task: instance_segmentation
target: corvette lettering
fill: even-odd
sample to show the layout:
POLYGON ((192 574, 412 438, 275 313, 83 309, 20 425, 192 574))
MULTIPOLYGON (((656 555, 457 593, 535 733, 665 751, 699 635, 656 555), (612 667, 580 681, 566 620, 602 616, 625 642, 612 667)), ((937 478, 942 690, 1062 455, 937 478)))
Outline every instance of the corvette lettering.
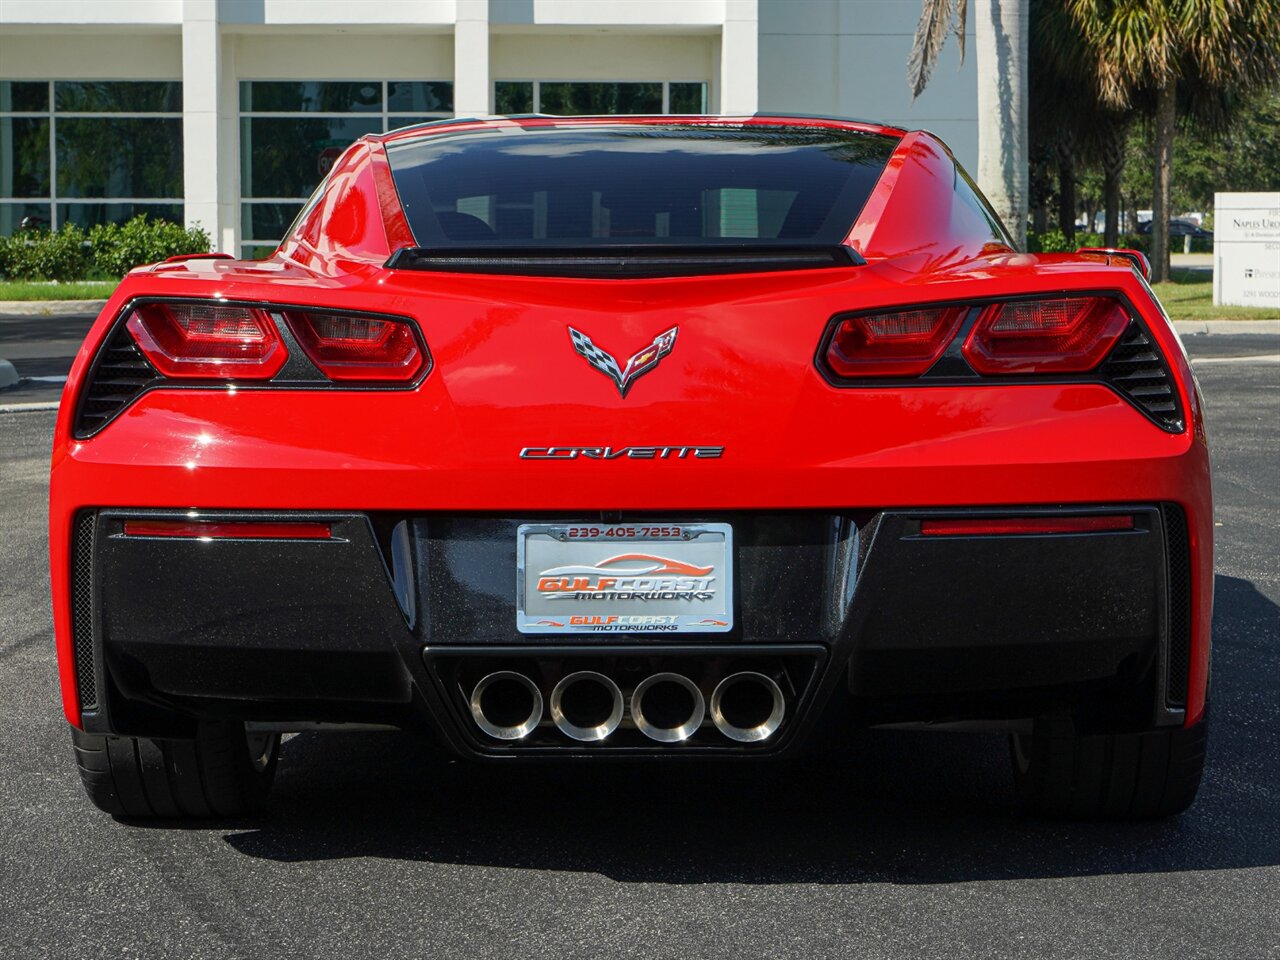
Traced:
POLYGON ((579 459, 602 460, 635 459, 659 460, 678 459, 720 459, 726 449, 722 446, 552 446, 548 447, 524 447, 519 452, 520 459, 533 460, 572 460, 579 459))

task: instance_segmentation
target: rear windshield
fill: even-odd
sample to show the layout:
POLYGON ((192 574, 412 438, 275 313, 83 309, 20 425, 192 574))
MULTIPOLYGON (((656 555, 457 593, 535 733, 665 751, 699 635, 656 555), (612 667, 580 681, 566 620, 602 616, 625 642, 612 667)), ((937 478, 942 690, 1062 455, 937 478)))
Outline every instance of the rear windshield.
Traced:
POLYGON ((601 247, 627 245, 816 244, 838 244, 845 238, 898 141, 897 137, 833 128, 770 126, 703 127, 613 124, 596 126, 513 127, 431 136, 386 145, 393 175, 413 235, 420 247, 601 247))

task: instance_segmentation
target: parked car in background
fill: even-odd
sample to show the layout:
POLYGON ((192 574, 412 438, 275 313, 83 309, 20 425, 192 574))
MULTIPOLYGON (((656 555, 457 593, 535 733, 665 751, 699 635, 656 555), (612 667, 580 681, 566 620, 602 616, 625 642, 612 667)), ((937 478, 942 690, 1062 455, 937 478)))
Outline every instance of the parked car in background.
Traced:
MULTIPOLYGON (((1180 238, 1189 237, 1194 240, 1213 240, 1213 232, 1205 229, 1190 220, 1178 219, 1171 219, 1169 223, 1169 234, 1171 238, 1180 238)), ((1152 221, 1148 220, 1139 224, 1138 232, 1148 236, 1152 230, 1152 221)))

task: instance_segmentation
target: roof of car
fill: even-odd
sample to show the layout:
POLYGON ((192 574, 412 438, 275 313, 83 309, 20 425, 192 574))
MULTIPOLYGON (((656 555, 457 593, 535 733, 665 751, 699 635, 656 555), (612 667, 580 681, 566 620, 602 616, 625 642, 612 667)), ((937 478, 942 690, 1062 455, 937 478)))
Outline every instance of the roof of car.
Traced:
POLYGON ((371 134, 362 139, 388 143, 409 140, 444 132, 462 132, 474 130, 522 128, 556 128, 580 126, 621 125, 687 126, 691 127, 806 126, 844 129, 873 134, 901 136, 909 131, 902 128, 877 122, 842 118, 796 114, 758 114, 748 116, 688 115, 628 115, 560 116, 537 114, 448 119, 417 124, 380 134, 371 134))

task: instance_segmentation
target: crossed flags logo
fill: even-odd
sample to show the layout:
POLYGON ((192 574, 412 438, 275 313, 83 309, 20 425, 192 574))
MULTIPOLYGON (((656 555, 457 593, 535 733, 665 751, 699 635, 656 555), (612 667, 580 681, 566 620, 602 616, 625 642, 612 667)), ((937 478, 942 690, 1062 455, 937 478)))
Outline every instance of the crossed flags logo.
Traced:
POLYGON ((628 359, 625 368, 609 353, 596 345, 587 335, 569 326, 568 331, 576 352, 583 357, 595 368, 609 377, 615 384, 624 399, 635 379, 654 368, 663 357, 670 353, 676 339, 679 327, 674 327, 660 334, 647 346, 628 359))

